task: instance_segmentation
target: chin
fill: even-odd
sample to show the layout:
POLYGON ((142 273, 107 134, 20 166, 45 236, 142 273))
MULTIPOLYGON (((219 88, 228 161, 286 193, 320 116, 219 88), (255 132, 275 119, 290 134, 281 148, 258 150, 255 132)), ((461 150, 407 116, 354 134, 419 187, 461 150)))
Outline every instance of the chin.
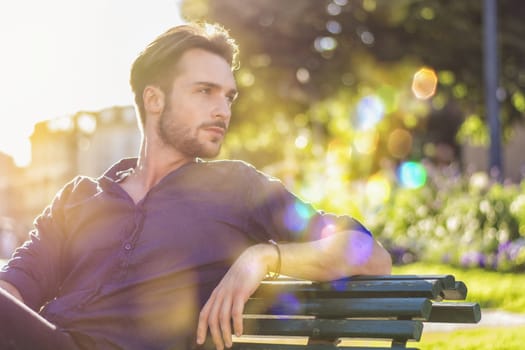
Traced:
POLYGON ((203 149, 195 156, 202 158, 214 158, 218 156, 220 152, 220 147, 216 148, 210 149, 203 149))

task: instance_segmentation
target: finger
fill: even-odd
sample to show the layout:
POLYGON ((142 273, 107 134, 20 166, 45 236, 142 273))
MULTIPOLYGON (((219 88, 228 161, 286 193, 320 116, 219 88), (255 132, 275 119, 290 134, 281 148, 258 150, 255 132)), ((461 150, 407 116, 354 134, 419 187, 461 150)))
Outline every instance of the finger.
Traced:
POLYGON ((232 305, 231 297, 227 297, 223 302, 221 308, 219 317, 220 321, 220 327, 222 331, 222 336, 224 343, 228 348, 232 346, 231 322, 231 315, 232 305))
POLYGON ((199 315, 199 317, 197 329, 197 343, 202 345, 205 342, 207 333, 209 316, 210 314, 211 306, 213 303, 214 295, 212 294, 209 299, 204 306, 201 311, 199 315))
POLYGON ((208 324, 211 336, 217 350, 221 350, 224 348, 224 344, 222 338, 219 321, 219 314, 222 303, 222 298, 216 297, 213 302, 208 319, 208 324))
POLYGON ((237 298, 234 302, 232 309, 232 314, 234 331, 236 336, 239 337, 242 335, 243 331, 243 314, 244 306, 245 302, 241 299, 237 298))

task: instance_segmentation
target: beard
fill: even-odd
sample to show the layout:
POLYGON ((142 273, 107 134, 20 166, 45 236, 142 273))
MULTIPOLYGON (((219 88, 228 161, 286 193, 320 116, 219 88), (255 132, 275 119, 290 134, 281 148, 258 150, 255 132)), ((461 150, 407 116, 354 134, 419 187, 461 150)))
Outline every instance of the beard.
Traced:
POLYGON ((172 110, 171 105, 167 104, 159 119, 157 129, 159 137, 164 144, 171 146, 186 156, 193 158, 197 157, 210 158, 217 156, 220 151, 222 142, 221 138, 212 139, 213 144, 214 143, 218 145, 215 147, 206 147, 206 145, 198 140, 198 133, 199 129, 211 126, 218 126, 224 128, 225 131, 227 127, 224 122, 220 121, 205 123, 202 124, 192 131, 191 127, 180 125, 176 122, 177 118, 172 110))

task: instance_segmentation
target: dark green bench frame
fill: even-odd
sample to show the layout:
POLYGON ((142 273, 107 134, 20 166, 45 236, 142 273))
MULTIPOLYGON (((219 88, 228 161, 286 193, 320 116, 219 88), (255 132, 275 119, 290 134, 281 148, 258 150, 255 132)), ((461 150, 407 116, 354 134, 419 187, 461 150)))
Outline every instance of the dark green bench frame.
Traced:
POLYGON ((419 341, 423 331, 423 322, 476 323, 481 320, 481 310, 477 303, 457 301, 466 299, 467 288, 463 282, 458 281, 451 275, 393 275, 391 276, 359 276, 331 282, 315 283, 285 279, 273 282, 265 281, 248 302, 245 309, 244 326, 244 334, 255 336, 271 336, 263 342, 248 343, 245 336, 234 339, 234 350, 304 349, 320 350, 335 349, 406 349, 409 341, 419 341), (387 346, 375 347, 356 345, 340 346, 341 338, 387 340, 387 346), (299 337, 308 337, 307 345, 283 345, 281 337, 299 337), (265 342, 276 338, 280 339, 273 344, 265 342))

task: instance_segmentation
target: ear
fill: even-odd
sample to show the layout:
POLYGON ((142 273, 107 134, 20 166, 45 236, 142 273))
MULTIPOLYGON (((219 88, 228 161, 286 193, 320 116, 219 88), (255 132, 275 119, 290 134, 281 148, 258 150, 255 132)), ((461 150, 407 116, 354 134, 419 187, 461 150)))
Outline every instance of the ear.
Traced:
POLYGON ((143 93, 144 109, 147 114, 160 114, 164 110, 165 102, 165 94, 160 88, 156 86, 149 85, 145 87, 143 93))

